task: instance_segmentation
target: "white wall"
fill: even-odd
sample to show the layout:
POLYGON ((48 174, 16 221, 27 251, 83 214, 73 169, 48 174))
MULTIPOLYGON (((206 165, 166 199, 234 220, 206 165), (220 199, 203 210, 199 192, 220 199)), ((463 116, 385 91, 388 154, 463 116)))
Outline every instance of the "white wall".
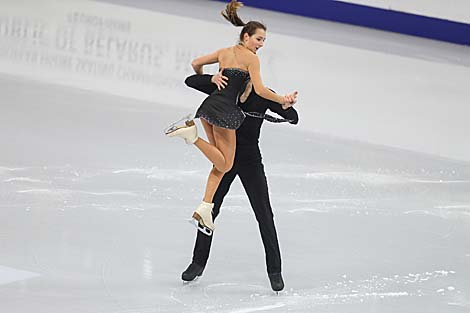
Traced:
POLYGON ((389 9, 397 11, 421 15, 438 18, 466 23, 470 23, 470 0, 388 0, 342 0, 339 2, 345 2, 358 4, 385 9, 389 9))
MULTIPOLYGON (((63 1, 45 0, 40 2, 4 0, 0 5, 0 72, 42 81, 46 83, 70 86, 133 98, 182 107, 194 112, 201 100, 201 96, 184 86, 183 79, 191 73, 190 62, 192 58, 236 42, 238 29, 224 24, 88 1, 63 1)), ((263 78, 266 84, 281 93, 297 89, 300 93, 298 106, 301 116, 300 128, 330 135, 470 161, 470 148, 468 136, 470 132, 468 100, 470 96, 468 87, 469 67, 404 57, 299 38, 270 32, 266 46, 259 53, 261 59, 263 78)), ((286 16, 286 22, 297 17, 286 16)), ((207 71, 215 71, 214 66, 207 71)))

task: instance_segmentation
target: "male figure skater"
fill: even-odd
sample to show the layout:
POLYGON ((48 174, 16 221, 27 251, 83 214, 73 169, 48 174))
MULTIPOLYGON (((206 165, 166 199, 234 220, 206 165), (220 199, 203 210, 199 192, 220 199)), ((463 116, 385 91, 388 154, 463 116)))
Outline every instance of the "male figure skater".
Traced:
MULTIPOLYGON (((248 82, 245 92, 239 96, 239 104, 246 116, 242 124, 236 131, 236 151, 234 164, 231 170, 224 175, 213 198, 214 207, 212 211, 214 221, 219 213, 223 200, 236 176, 238 175, 247 194, 258 223, 265 251, 268 276, 273 290, 277 292, 285 288, 281 272, 281 259, 278 241, 269 198, 268 187, 259 146, 260 130, 264 119, 273 122, 288 122, 292 124, 298 124, 298 115, 295 109, 290 105, 283 106, 280 104, 263 98, 258 95, 254 91, 250 82, 248 82), (265 114, 268 109, 285 118, 279 119, 265 114)), ((208 259, 212 241, 212 237, 198 231, 191 264, 182 274, 182 280, 191 281, 202 274, 208 259)), ((225 86, 227 77, 222 76, 222 71, 215 75, 204 74, 200 75, 196 74, 188 77, 185 82, 188 86, 208 94, 225 86)))

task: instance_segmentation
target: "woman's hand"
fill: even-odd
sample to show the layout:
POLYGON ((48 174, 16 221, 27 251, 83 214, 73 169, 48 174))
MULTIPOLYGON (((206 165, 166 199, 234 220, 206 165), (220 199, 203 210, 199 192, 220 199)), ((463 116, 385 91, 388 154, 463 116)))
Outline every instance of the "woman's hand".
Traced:
POLYGON ((218 90, 220 90, 226 87, 227 85, 228 77, 222 75, 223 69, 221 69, 218 73, 212 76, 211 81, 213 83, 217 85, 218 90))
POLYGON ((296 90, 295 92, 285 95, 283 98, 282 108, 285 110, 291 107, 297 102, 297 97, 298 93, 296 90))

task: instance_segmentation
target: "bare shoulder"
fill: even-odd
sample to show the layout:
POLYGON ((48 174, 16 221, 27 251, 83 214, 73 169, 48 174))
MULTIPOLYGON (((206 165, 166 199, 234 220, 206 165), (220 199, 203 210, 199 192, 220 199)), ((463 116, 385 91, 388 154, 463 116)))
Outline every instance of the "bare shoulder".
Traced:
POLYGON ((245 57, 247 61, 247 64, 259 64, 259 58, 256 54, 249 52, 250 53, 246 53, 245 57))
POLYGON ((234 47, 224 47, 226 48, 222 48, 218 50, 219 54, 221 55, 225 55, 231 52, 231 49, 234 47))

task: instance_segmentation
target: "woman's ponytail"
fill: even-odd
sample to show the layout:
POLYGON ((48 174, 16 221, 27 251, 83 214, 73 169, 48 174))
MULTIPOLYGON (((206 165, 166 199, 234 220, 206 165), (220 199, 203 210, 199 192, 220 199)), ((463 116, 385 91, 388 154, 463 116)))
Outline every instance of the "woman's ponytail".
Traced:
POLYGON ((246 25, 240 18, 237 13, 238 9, 243 6, 243 3, 235 0, 232 0, 231 2, 227 4, 226 9, 221 12, 222 16, 232 24, 235 26, 244 26, 246 25))
POLYGON ((250 36, 254 35, 257 29, 262 29, 266 32, 266 26, 260 22, 254 21, 249 21, 248 23, 244 23, 240 18, 237 13, 238 9, 243 6, 243 3, 238 1, 232 0, 221 13, 223 17, 235 26, 239 27, 243 27, 240 33, 239 39, 242 43, 244 34, 246 33, 250 36))

